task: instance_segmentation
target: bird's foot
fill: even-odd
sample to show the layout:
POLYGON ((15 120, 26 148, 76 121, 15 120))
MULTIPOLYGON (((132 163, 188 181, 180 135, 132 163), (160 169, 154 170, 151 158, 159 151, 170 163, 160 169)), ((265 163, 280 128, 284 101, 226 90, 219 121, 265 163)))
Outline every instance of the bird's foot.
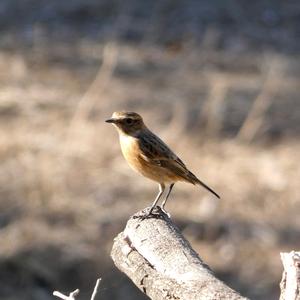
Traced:
POLYGON ((161 213, 162 211, 164 215, 165 214, 168 218, 172 218, 171 217, 170 213, 167 212, 164 208, 165 207, 160 207, 159 205, 159 209, 161 210, 161 213))
POLYGON ((159 206, 149 208, 148 206, 144 211, 143 209, 143 214, 135 216, 133 217, 140 219, 142 221, 149 218, 157 218, 161 217, 161 212, 163 212, 159 206))

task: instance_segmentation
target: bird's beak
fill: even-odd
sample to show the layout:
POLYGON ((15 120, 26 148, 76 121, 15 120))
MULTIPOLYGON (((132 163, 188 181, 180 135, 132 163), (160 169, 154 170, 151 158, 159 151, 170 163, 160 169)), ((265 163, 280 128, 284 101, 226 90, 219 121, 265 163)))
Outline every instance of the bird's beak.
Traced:
POLYGON ((118 120, 114 118, 110 118, 110 119, 105 120, 105 122, 110 123, 116 123, 117 121, 118 120))

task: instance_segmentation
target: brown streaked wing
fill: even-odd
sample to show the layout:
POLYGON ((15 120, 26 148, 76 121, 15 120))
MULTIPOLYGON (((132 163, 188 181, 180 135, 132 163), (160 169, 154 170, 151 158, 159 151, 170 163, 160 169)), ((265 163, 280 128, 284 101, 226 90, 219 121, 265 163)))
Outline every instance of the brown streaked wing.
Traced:
POLYGON ((138 138, 139 142, 139 146, 142 154, 141 155, 142 158, 147 161, 150 161, 162 167, 168 167, 181 169, 183 171, 188 171, 185 165, 182 161, 163 141, 149 130, 143 132, 138 138))

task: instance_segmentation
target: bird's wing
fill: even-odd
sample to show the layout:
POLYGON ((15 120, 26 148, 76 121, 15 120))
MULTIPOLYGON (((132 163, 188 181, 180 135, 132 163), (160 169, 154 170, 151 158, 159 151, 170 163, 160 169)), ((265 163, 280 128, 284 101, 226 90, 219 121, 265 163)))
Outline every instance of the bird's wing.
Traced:
POLYGON ((190 172, 182 161, 162 140, 151 132, 147 130, 147 134, 140 135, 138 140, 140 153, 140 157, 144 160, 148 162, 156 165, 160 167, 165 168, 182 178, 193 184, 198 184, 213 193, 216 197, 220 198, 220 196, 214 191, 204 183, 197 178, 192 172, 190 172))
POLYGON ((187 174, 188 170, 183 162, 164 142, 158 137, 151 132, 149 130, 147 133, 139 137, 139 141, 140 155, 145 161, 150 162, 159 166, 170 169, 176 173, 183 173, 187 174))

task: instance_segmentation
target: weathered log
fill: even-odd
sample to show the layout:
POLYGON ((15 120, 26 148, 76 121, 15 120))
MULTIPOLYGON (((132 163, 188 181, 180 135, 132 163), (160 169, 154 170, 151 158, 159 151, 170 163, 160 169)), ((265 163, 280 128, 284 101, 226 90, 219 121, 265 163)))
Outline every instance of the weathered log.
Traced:
POLYGON ((281 253, 281 258, 283 265, 284 269, 282 279, 280 284, 281 292, 280 300, 300 300, 300 252, 291 251, 290 253, 281 253))
POLYGON ((119 234, 115 239, 111 255, 115 265, 131 279, 137 286, 141 290, 153 300, 172 299, 190 300, 201 299, 213 300, 222 299, 246 299, 219 280, 191 247, 189 243, 182 235, 179 230, 167 216, 157 208, 155 217, 154 215, 144 219, 145 211, 139 212, 130 218, 124 231, 119 234))

